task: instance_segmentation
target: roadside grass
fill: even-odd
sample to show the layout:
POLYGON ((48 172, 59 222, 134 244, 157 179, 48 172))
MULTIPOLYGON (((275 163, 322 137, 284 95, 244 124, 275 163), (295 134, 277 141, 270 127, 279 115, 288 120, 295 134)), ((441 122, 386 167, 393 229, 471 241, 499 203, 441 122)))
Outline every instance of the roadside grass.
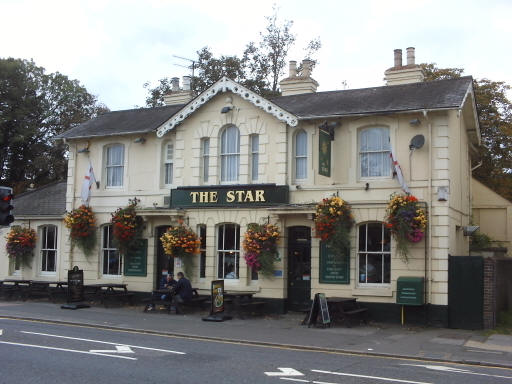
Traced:
POLYGON ((489 330, 485 332, 487 336, 488 335, 497 334, 512 335, 512 310, 504 311, 499 313, 497 317, 497 324, 495 329, 489 330))

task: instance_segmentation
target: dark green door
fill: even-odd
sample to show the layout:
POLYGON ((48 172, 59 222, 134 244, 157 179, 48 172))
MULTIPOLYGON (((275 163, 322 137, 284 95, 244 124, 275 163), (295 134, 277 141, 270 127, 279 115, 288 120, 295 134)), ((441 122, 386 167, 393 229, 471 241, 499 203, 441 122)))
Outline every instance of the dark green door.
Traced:
POLYGON ((156 242, 157 240, 157 268, 155 276, 155 288, 159 289, 159 285, 162 275, 162 271, 174 272, 174 260, 169 256, 165 254, 160 238, 167 230, 168 226, 161 226, 156 228, 157 237, 156 242))
POLYGON ((450 328, 469 329, 483 329, 483 258, 479 256, 449 256, 448 300, 449 324, 450 328))
POLYGON ((311 293, 311 231, 309 227, 290 227, 288 231, 288 297, 287 301, 289 310, 298 311, 309 310, 311 293))

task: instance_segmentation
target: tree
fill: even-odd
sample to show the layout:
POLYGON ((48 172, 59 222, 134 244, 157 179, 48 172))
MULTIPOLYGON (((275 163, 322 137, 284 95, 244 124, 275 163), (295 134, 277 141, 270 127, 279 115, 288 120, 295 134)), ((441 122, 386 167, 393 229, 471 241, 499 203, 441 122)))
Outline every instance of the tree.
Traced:
POLYGON ((105 106, 98 104, 97 100, 76 80, 71 80, 66 76, 59 73, 45 73, 45 69, 36 65, 32 60, 26 60, 10 58, 0 58, 0 126, 1 130, 0 143, 0 182, 5 185, 13 186, 17 194, 30 184, 43 185, 52 181, 64 179, 67 174, 66 145, 60 141, 53 141, 53 137, 93 117, 99 113, 108 110, 105 106))
MULTIPOLYGON (((474 79, 474 90, 480 124, 482 143, 480 148, 478 161, 482 161, 482 165, 473 171, 473 176, 492 189, 512 202, 512 104, 508 99, 506 93, 511 87, 504 82, 485 79, 474 79)), ((425 81, 430 81, 443 79, 458 78, 463 74, 464 68, 438 68, 435 63, 421 65, 426 73, 425 81)))

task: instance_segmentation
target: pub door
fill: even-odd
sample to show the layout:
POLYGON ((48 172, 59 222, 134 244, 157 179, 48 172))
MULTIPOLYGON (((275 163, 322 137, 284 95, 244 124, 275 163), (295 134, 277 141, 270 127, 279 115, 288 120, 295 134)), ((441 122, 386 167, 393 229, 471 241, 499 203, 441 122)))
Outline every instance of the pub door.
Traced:
POLYGON ((162 271, 165 270, 169 272, 174 272, 174 261, 171 256, 166 255, 163 247, 160 238, 167 230, 168 226, 160 226, 156 228, 157 254, 157 258, 156 262, 157 268, 155 275, 155 280, 154 285, 157 290, 159 287, 160 281, 162 277, 162 271))
POLYGON ((288 310, 297 311, 306 311, 310 309, 311 285, 311 229, 308 227, 298 226, 288 228, 288 293, 287 304, 288 310))

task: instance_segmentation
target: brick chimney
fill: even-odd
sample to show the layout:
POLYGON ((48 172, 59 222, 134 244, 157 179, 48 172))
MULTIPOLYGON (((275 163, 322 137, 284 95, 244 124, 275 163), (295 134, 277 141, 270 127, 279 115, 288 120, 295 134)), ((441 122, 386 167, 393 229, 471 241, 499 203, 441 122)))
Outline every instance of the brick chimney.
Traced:
POLYGON ((183 86, 180 90, 179 83, 179 78, 174 76, 171 80, 171 93, 164 96, 164 101, 165 105, 172 105, 185 104, 192 100, 193 96, 192 91, 190 86, 191 82, 190 76, 183 76, 182 82, 183 86))
POLYGON ((394 85, 412 83, 424 81, 424 74, 422 68, 415 63, 415 48, 410 46, 407 50, 407 63, 404 67, 402 64, 402 49, 394 49, 394 66, 386 70, 384 80, 386 81, 386 85, 394 85))
POLYGON ((319 83, 311 77, 313 62, 308 59, 302 61, 300 74, 297 73, 296 61, 290 61, 289 66, 289 76, 279 83, 282 96, 310 93, 316 92, 319 83))

